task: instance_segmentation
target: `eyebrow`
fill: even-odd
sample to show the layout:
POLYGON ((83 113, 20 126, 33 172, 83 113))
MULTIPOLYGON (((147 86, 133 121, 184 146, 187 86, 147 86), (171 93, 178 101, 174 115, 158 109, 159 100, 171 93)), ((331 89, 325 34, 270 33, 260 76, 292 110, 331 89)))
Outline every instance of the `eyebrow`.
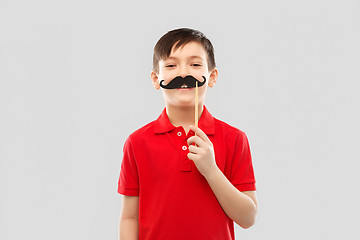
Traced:
MULTIPOLYGON (((191 59, 198 58, 202 60, 205 60, 200 56, 192 55, 194 56, 189 56, 188 59, 191 59)), ((179 58, 174 57, 168 57, 163 60, 175 60, 179 58)))

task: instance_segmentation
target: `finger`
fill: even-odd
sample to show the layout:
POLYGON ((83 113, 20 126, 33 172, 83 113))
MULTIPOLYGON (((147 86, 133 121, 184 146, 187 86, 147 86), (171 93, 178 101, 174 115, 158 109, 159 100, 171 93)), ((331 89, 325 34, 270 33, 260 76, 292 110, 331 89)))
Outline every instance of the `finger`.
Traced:
POLYGON ((198 147, 193 145, 189 145, 188 150, 189 148, 189 152, 196 154, 197 154, 201 153, 201 149, 198 147))
POLYGON ((191 160, 195 161, 199 160, 199 156, 193 153, 190 153, 190 151, 187 155, 187 157, 191 160))
POLYGON ((205 133, 198 127, 194 126, 195 125, 190 125, 190 129, 194 131, 197 136, 198 136, 204 141, 210 144, 211 146, 212 144, 212 143, 205 133))
POLYGON ((189 146, 193 143, 195 143, 198 147, 203 148, 205 148, 207 145, 207 143, 202 140, 199 136, 194 136, 190 137, 187 141, 187 142, 189 146))

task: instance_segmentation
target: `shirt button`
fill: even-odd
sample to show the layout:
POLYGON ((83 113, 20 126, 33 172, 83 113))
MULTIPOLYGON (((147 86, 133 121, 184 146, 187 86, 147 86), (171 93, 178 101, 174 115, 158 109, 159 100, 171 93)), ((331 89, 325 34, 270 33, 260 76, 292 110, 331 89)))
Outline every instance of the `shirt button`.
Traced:
POLYGON ((187 149, 187 146, 182 146, 182 149, 185 150, 187 149))
POLYGON ((177 135, 180 136, 183 134, 179 131, 178 133, 177 131, 177 135))

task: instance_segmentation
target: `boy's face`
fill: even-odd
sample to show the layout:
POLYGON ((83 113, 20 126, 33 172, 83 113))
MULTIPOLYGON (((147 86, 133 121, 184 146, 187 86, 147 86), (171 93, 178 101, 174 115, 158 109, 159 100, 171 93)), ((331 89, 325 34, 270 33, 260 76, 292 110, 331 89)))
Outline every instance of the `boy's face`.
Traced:
MULTIPOLYGON (((160 81, 164 80, 163 84, 166 85, 174 78, 178 76, 184 77, 188 75, 192 75, 201 82, 204 81, 202 76, 206 76, 206 84, 198 88, 198 103, 203 104, 205 99, 206 91, 208 86, 212 87, 216 81, 218 73, 216 68, 212 69, 210 72, 208 71, 207 54, 201 43, 194 41, 192 41, 183 46, 179 47, 176 51, 172 50, 169 57, 159 61, 159 73, 152 71, 151 76, 155 89, 160 89, 160 81)), ((164 98, 166 105, 171 105, 179 107, 184 107, 195 106, 195 88, 183 89, 162 89, 164 98)))

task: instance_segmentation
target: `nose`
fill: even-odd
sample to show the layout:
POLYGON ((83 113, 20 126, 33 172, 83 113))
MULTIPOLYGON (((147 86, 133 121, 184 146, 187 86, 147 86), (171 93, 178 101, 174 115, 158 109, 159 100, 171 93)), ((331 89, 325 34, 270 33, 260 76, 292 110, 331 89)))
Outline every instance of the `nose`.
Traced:
POLYGON ((185 66, 182 66, 180 69, 180 71, 179 76, 183 77, 183 78, 187 76, 188 75, 187 70, 185 66))

